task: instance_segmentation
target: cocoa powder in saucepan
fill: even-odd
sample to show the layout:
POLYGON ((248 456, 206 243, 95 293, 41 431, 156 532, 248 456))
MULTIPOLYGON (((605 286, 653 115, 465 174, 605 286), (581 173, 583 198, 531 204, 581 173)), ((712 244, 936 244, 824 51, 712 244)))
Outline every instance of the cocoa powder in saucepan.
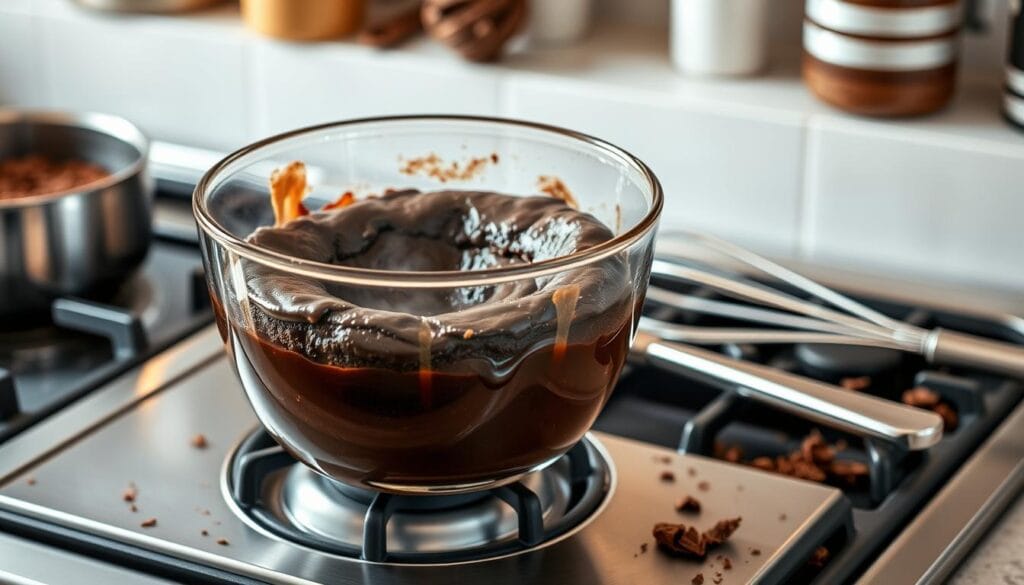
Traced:
POLYGON ((28 155, 19 157, 0 160, 0 200, 66 191, 95 182, 110 175, 108 171, 95 164, 80 160, 57 160, 39 155, 28 155))

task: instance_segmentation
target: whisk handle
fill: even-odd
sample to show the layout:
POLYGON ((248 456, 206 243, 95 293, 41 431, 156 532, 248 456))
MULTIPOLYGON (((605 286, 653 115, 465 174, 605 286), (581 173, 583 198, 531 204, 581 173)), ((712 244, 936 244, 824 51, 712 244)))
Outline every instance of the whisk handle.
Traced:
POLYGON ((929 363, 970 367, 1024 379, 1024 347, 939 328, 936 328, 929 333, 925 341, 924 354, 929 363))
POLYGON ((650 365, 687 377, 719 385, 726 385, 753 399, 829 426, 856 434, 876 437, 912 450, 923 450, 935 444, 942 436, 942 419, 933 413, 869 395, 850 391, 828 384, 758 364, 729 358, 712 351, 662 340, 642 331, 637 335, 632 352, 634 357, 650 365))

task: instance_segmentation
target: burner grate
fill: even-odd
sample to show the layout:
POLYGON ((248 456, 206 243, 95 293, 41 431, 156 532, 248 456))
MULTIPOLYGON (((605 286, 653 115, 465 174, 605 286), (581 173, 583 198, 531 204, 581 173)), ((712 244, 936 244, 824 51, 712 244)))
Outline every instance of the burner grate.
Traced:
POLYGON ((561 536, 591 517, 608 495, 610 488, 610 468, 604 458, 586 439, 577 444, 555 464, 534 474, 558 474, 567 488, 564 510, 557 512, 534 482, 528 485, 526 479, 505 486, 468 494, 428 496, 409 496, 370 491, 338 483, 308 471, 281 447, 261 428, 244 439, 232 456, 230 466, 230 493, 241 511, 263 528, 284 539, 323 551, 368 561, 410 564, 450 563, 483 560, 522 551, 561 536), (396 516, 443 512, 472 514, 479 509, 479 516, 463 516, 473 522, 485 524, 491 520, 494 500, 501 500, 514 512, 516 527, 511 536, 468 545, 464 543, 448 548, 431 546, 421 550, 389 550, 389 526, 396 516), (314 477, 322 493, 362 512, 361 533, 354 544, 327 537, 319 531, 305 527, 284 509, 281 500, 287 497, 288 475, 296 472, 314 477))
MULTIPOLYGON (((821 543, 831 551, 825 567, 801 570, 792 582, 817 584, 845 582, 857 575, 976 449, 1024 396, 1022 382, 968 369, 929 369, 919 357, 889 350, 841 346, 801 345, 758 346, 738 344, 719 348, 725 355, 761 363, 835 384, 849 378, 868 376, 871 385, 861 390, 898 402, 904 389, 924 385, 954 407, 959 422, 935 447, 924 453, 909 452, 885 441, 821 429, 828 442, 843 440, 849 444, 842 458, 867 464, 869 471, 867 485, 838 485, 854 506, 854 530, 847 535, 834 535, 821 543)), ((669 447, 682 452, 722 458, 723 447, 739 446, 750 456, 777 456, 798 450, 801 438, 817 426, 808 421, 749 401, 734 389, 701 384, 646 368, 634 368, 625 374, 594 428, 669 447)), ((1024 344, 1024 336, 1009 323, 886 302, 863 299, 868 305, 888 315, 928 327, 943 327, 1024 344)), ((731 320, 686 314, 663 305, 644 308, 658 319, 709 327, 736 325, 731 320)), ((690 290, 691 294, 715 298, 713 292, 690 290)))

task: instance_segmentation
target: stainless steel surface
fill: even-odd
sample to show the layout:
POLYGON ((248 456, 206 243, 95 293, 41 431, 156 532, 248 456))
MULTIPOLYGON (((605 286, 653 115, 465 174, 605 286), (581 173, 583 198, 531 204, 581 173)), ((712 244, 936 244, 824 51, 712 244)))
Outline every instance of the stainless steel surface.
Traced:
MULTIPOLYGON (((297 464, 268 481, 264 488, 263 500, 274 514, 290 525, 319 536, 332 543, 357 547, 362 544, 362 527, 368 504, 349 497, 339 497, 338 488, 306 466, 297 464)), ((388 522, 393 543, 388 551, 397 552, 449 551, 470 549, 498 541, 514 540, 518 531, 518 517, 513 509, 497 498, 484 498, 478 501, 430 514, 396 511, 388 522)), ((549 525, 564 515, 569 506, 572 487, 568 459, 561 459, 555 464, 525 477, 522 483, 539 496, 545 525, 549 525)))
POLYGON ((146 171, 148 141, 134 125, 120 118, 99 114, 72 114, 0 110, 0 159, 25 154, 40 154, 63 158, 77 158, 99 164, 113 174, 81 190, 0 200, 0 320, 47 307, 50 298, 60 295, 77 295, 124 278, 144 259, 150 243, 153 188, 146 171))
MULTIPOLYGON (((640 543, 650 542, 653 523, 679 518, 672 505, 682 491, 696 490, 697 481, 708 481, 712 489, 701 493, 705 519, 743 516, 743 526, 720 552, 734 559, 730 583, 753 582, 810 553, 800 535, 849 513, 838 490, 696 456, 688 456, 607 435, 596 434, 615 463, 620 480, 605 509, 579 533, 535 551, 493 560, 447 566, 377 565, 303 549, 257 531, 234 515, 216 482, 230 448, 257 423, 225 358, 217 359, 137 403, 80 439, 51 453, 8 452, 7 446, 0 447, 0 461, 18 460, 6 468, 26 468, 6 478, 0 490, 0 507, 256 578, 282 583, 449 583, 453 581, 501 583, 678 583, 681 575, 691 576, 702 569, 701 562, 671 558, 653 550, 641 555, 640 543), (138 485, 138 513, 132 513, 119 496, 130 481, 138 485), (210 447, 197 451, 188 440, 197 431, 206 434, 210 447), (679 479, 672 484, 659 481, 660 472, 671 468, 679 479), (141 528, 140 522, 149 516, 159 519, 155 528, 141 528), (104 473, 86 472, 99 460, 105 461, 104 473), (231 545, 217 546, 217 538, 226 538, 231 545), (658 460, 662 455, 671 458, 668 467, 658 460), (750 555, 751 548, 760 548, 762 555, 750 555), (24 480, 31 475, 34 486, 24 480)), ((113 404, 123 404, 129 391, 123 387, 101 390, 121 395, 113 404)))
MULTIPOLYGON (((721 301, 694 300, 686 295, 676 298, 686 310, 798 329, 799 335, 788 335, 775 329, 729 329, 713 330, 703 337, 692 329, 646 319, 647 330, 659 331, 668 338, 710 343, 714 333, 731 342, 756 340, 766 342, 776 339, 801 339, 820 343, 831 334, 838 335, 837 343, 848 343, 855 339, 864 340, 858 344, 884 347, 920 354, 931 363, 972 367, 1024 379, 1024 350, 1017 346, 945 330, 929 330, 893 319, 772 261, 740 247, 708 235, 681 232, 683 237, 746 268, 742 274, 725 274, 688 265, 690 260, 667 257, 655 260, 652 267, 652 276, 703 286, 727 296, 760 306, 753 307, 721 301), (747 272, 759 273, 785 285, 799 290, 825 305, 802 299, 762 283, 746 281, 747 272)), ((670 295, 655 290, 653 298, 669 301, 670 295)))
POLYGON ((1022 405, 1002 423, 998 429, 964 465, 956 476, 942 489, 866 572, 858 582, 862 585, 919 584, 944 582, 988 527, 1016 497, 1024 486, 1024 407, 1022 405))
POLYGON ((720 385, 724 383, 752 398, 831 427, 862 435, 877 437, 911 450, 923 450, 937 443, 942 437, 943 421, 937 414, 868 395, 854 392, 765 366, 729 358, 712 351, 665 342, 642 331, 636 337, 633 351, 649 364, 685 376, 720 385))
POLYGON ((223 2, 223 0, 73 0, 78 4, 87 8, 110 11, 123 12, 145 12, 154 13, 177 12, 192 10, 223 2))
POLYGON ((80 585, 85 584, 108 585, 170 585, 172 581, 139 573, 133 570, 116 566, 6 534, 0 533, 0 557, 3 561, 0 565, 0 582, 9 585, 80 585))
POLYGON ((23 432, 0 447, 0 485, 19 470, 20 466, 63 448, 115 416, 179 378, 193 371, 212 359, 223 355, 223 346, 215 327, 208 327, 119 377, 102 389, 78 401, 74 405, 51 416, 45 422, 23 432))

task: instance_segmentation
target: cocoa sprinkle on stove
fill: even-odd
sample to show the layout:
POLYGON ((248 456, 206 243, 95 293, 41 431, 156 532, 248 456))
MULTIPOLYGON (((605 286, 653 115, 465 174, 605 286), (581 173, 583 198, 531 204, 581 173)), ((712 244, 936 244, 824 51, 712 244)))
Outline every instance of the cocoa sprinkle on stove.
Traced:
POLYGON ((157 524, 157 518, 149 518, 141 522, 141 527, 146 528, 155 527, 157 524))
POLYGON ((727 557, 726 557, 724 558, 723 559, 723 569, 726 570, 731 570, 732 568, 732 564, 731 560, 727 557))
POLYGON ((710 490, 710 483, 707 481, 702 481, 697 484, 698 491, 699 490, 703 492, 706 492, 710 490))
POLYGON ((36 485, 37 481, 34 477, 30 477, 26 479, 26 483, 30 486, 32 486, 36 485))
POLYGON ((756 548, 754 548, 750 550, 750 554, 753 556, 760 556, 761 554, 761 550, 756 548))
POLYGON ((733 519, 727 519, 719 521, 709 530, 699 533, 695 527, 682 524, 664 523, 657 523, 653 528, 652 533, 660 549, 667 553, 682 556, 690 556, 705 559, 709 548, 723 544, 738 528, 742 519, 738 517, 733 519))
POLYGON ((675 475, 672 471, 666 470, 662 471, 659 477, 662 482, 671 483, 675 481, 675 475))
POLYGON ((227 546, 231 543, 225 538, 220 538, 215 542, 219 545, 223 546, 227 546))
POLYGON ((126 502, 133 502, 137 499, 138 492, 137 488, 134 483, 130 483, 128 488, 123 491, 122 495, 122 499, 126 502))
POLYGON ((947 402, 943 401, 940 395, 927 387, 919 386, 904 391, 901 397, 902 402, 908 405, 932 411, 939 415, 943 420, 945 432, 953 432, 958 426, 958 416, 956 410, 947 402))
POLYGON ((208 530, 204 529, 200 531, 202 536, 207 537, 209 534, 208 530))
POLYGON ((704 581, 704 578, 703 573, 697 573, 691 580, 691 584, 694 585, 703 585, 704 581))
POLYGON ((680 512, 690 512, 699 513, 701 510, 701 502, 692 496, 685 496, 676 501, 675 509, 680 512))
POLYGON ((200 433, 192 437, 191 442, 192 446, 198 449, 204 449, 208 447, 208 443, 207 439, 204 435, 200 433))

